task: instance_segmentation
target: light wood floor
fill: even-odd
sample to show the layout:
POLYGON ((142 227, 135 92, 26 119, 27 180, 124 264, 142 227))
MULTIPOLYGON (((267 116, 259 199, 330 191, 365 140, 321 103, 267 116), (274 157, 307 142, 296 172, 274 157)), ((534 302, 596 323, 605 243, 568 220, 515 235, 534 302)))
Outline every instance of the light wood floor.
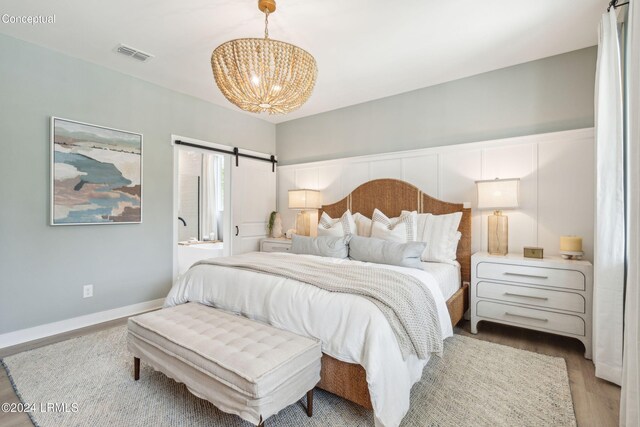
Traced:
MULTIPOLYGON (((584 350, 582 344, 576 340, 544 333, 484 322, 479 325, 479 332, 476 336, 469 333, 469 322, 463 321, 455 331, 460 334, 521 349, 566 358, 571 390, 577 420, 579 427, 618 427, 620 390, 618 386, 596 378, 594 374, 594 367, 591 361, 584 359, 583 354, 584 350)), ((0 427, 14 427, 33 426, 26 414, 9 414, 0 412, 0 427)), ((0 403, 9 402, 19 402, 4 370, 0 368, 0 403)), ((105 325, 90 328, 77 332, 41 341, 36 345, 43 345, 70 338, 79 334, 92 332, 99 328, 111 327, 120 324, 124 324, 125 320, 109 322, 105 325)), ((10 353, 34 347, 32 343, 29 347, 14 348, 10 353)), ((5 349, 0 356, 5 356, 9 354, 5 349)))

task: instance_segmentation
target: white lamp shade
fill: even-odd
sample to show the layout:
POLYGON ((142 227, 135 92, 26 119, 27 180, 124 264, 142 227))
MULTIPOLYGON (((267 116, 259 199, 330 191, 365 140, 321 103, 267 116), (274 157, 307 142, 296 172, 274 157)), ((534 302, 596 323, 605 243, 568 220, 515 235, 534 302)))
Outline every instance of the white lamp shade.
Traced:
POLYGON ((477 187, 478 205, 478 209, 492 209, 496 210, 518 208, 519 206, 519 178, 513 179, 500 179, 480 181, 476 181, 477 187))
POLYGON ((288 195, 288 205, 289 209, 317 209, 321 208, 322 204, 321 195, 320 191, 316 190, 302 189, 296 190, 289 190, 288 195))

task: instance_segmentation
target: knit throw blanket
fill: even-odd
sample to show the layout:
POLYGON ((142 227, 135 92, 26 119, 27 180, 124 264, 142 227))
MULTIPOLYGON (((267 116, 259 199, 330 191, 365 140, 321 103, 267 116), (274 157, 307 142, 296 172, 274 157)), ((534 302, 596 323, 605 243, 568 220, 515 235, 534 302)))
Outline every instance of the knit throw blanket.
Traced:
POLYGON ((306 283, 330 292, 338 292, 359 295, 373 302, 381 311, 388 321, 396 337, 404 358, 413 353, 420 359, 425 359, 431 354, 442 355, 443 341, 435 300, 429 289, 418 279, 410 275, 353 261, 335 263, 330 260, 317 257, 313 258, 291 254, 257 253, 250 253, 231 257, 205 259, 192 266, 207 264, 247 270, 274 275, 306 283))

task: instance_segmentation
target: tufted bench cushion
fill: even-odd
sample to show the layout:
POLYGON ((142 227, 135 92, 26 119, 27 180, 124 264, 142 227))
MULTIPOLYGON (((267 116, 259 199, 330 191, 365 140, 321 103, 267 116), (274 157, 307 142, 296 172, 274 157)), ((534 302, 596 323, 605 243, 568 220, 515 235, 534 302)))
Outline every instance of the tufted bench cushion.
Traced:
POLYGON ((318 341, 236 315, 196 303, 187 303, 130 318, 128 324, 129 333, 128 346, 135 356, 180 382, 185 383, 193 393, 210 401, 224 411, 234 413, 251 422, 258 423, 299 399, 320 380, 321 347, 318 341))

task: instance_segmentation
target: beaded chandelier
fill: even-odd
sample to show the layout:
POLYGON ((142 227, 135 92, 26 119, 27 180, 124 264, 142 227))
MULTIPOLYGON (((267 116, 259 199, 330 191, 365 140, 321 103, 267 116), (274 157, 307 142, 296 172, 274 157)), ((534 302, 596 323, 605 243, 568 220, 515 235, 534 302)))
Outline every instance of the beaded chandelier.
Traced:
POLYGON ((268 26, 268 16, 276 10, 275 0, 258 0, 258 7, 265 15, 265 38, 247 38, 231 40, 220 45, 212 53, 211 62, 214 78, 220 90, 229 101, 244 110, 257 113, 264 112, 271 114, 285 114, 298 108, 306 102, 312 93, 317 75, 317 67, 314 57, 303 49, 291 44, 275 40, 269 39, 268 26))

